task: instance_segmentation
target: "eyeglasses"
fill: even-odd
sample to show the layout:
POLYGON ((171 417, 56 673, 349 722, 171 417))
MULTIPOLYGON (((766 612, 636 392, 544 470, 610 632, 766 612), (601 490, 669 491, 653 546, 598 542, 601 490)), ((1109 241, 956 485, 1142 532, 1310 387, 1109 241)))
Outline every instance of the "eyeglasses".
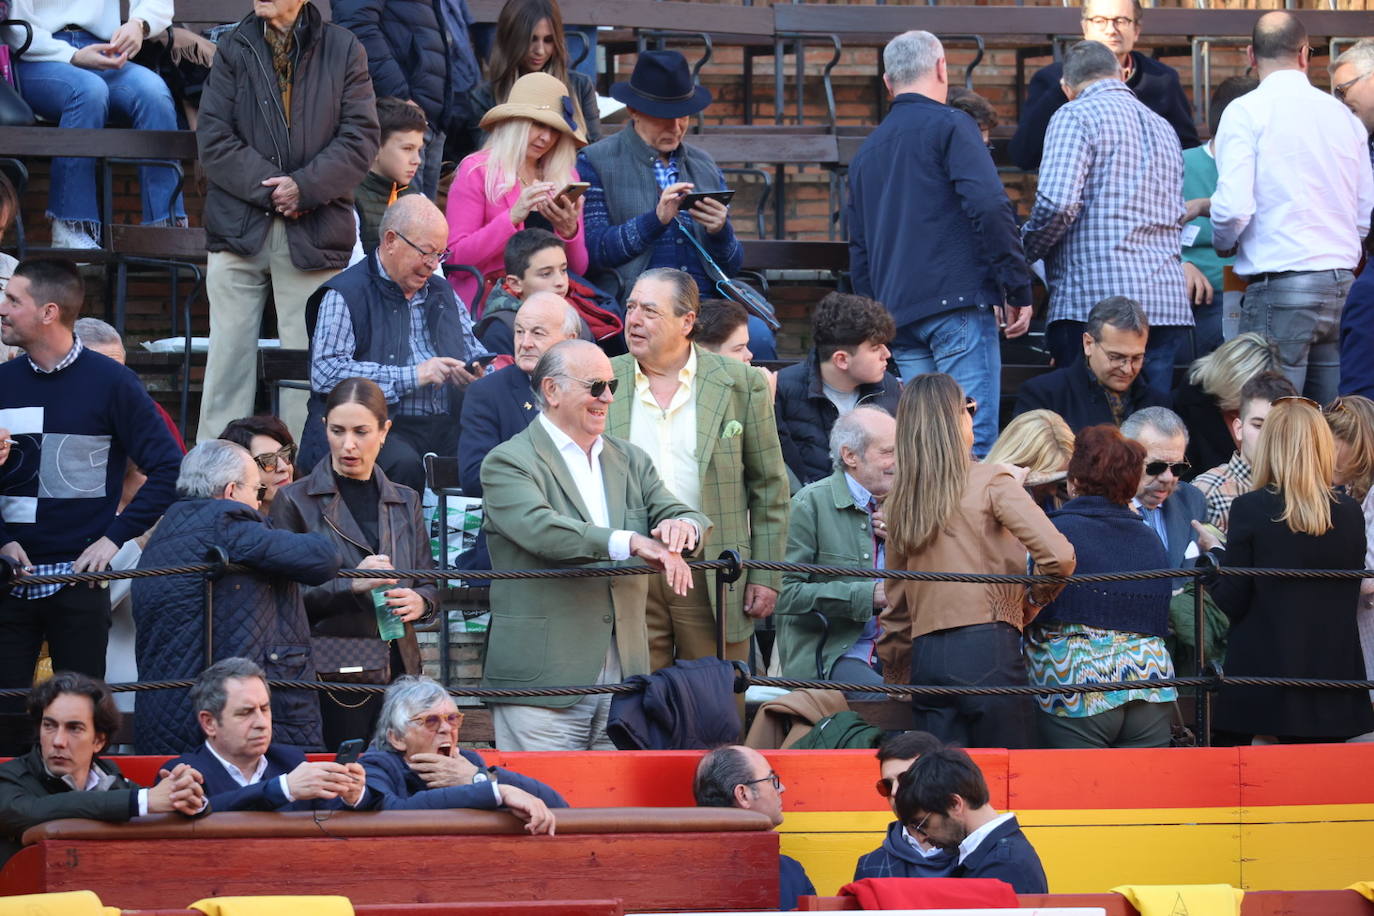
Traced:
POLYGON ((397 237, 403 241, 419 254, 423 263, 429 266, 434 267, 446 263, 448 256, 448 251, 443 249, 433 252, 427 252, 421 248, 398 231, 393 229, 397 237))
POLYGON ((412 717, 409 721, 420 725, 432 733, 437 733, 443 724, 448 724, 452 730, 456 731, 461 727, 465 714, 458 712, 445 715, 432 714, 412 717))
POLYGON ((1345 102, 1347 94, 1351 87, 1369 75, 1369 73, 1365 73, 1332 87, 1332 94, 1340 101, 1345 102))
POLYGON ((1136 24, 1137 20, 1133 18, 1124 16, 1116 17, 1093 16, 1091 17, 1083 17, 1082 21, 1090 24, 1099 29, 1104 28, 1110 24, 1120 32, 1131 26, 1136 24))
POLYGON ((1153 476, 1160 476, 1166 469, 1171 470, 1175 477, 1181 477, 1191 468, 1191 464, 1186 461, 1172 463, 1161 460, 1156 460, 1145 463, 1145 470, 1148 475, 1153 476))
POLYGON ((605 391, 609 390, 613 396, 618 388, 619 378, 614 378, 607 380, 591 380, 568 376, 564 377, 584 385, 592 398, 600 398, 605 391))
POLYGON ((279 463, 283 462, 289 465, 294 465, 297 449, 296 445, 292 444, 286 446, 275 452, 269 452, 253 456, 254 461, 263 470, 269 472, 275 472, 278 468, 279 463))
POLYGON ((916 826, 909 829, 909 833, 915 834, 924 837, 929 837, 924 828, 930 816, 932 816, 933 812, 928 812, 916 826))
POLYGON ((976 415, 978 408, 978 402, 972 396, 965 396, 964 408, 972 418, 976 415))
POLYGON ((894 796, 896 789, 896 777, 891 778, 882 778, 877 781, 875 785, 875 789, 880 796, 886 799, 894 796))
POLYGON ((1308 397, 1297 395, 1292 395, 1288 396, 1284 396, 1274 399, 1271 405, 1276 406, 1282 402, 1292 401, 1301 403, 1319 410, 1321 410, 1320 404, 1316 401, 1308 397))
POLYGON ((745 782, 744 785, 752 785, 766 781, 771 783, 775 791, 782 791, 782 781, 776 772, 770 770, 769 774, 763 777, 745 782))
POLYGON ((1139 368, 1144 365, 1145 353, 1135 354, 1124 354, 1106 351, 1104 353, 1111 368, 1122 368, 1126 367, 1139 368))
POLYGON ((247 488, 251 491, 256 490, 256 498, 259 503, 263 502, 267 493, 268 487, 264 484, 258 484, 256 485, 236 480, 235 485, 247 488))

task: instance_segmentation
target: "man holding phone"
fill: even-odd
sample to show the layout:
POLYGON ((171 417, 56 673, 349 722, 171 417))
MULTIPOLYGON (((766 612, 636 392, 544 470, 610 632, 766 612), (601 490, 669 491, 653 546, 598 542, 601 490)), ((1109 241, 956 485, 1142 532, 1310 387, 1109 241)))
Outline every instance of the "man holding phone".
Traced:
POLYGON ((213 811, 371 810, 380 807, 381 797, 367 788, 365 773, 357 758, 363 747, 361 740, 345 742, 335 762, 309 762, 298 748, 272 743, 272 719, 270 693, 263 670, 250 659, 233 657, 217 662, 201 674, 191 689, 192 706, 207 740, 201 748, 174 760, 165 768, 170 771, 182 763, 190 764, 204 776, 204 790, 213 811))
MULTIPOLYGON (((590 184, 582 217, 590 264, 588 277, 601 288, 614 291, 623 302, 640 275, 651 268, 666 267, 682 270, 694 277, 704 298, 715 297, 714 285, 686 233, 690 233, 727 276, 735 276, 742 266, 743 250, 729 222, 724 176, 708 152, 682 142, 693 116, 711 104, 711 92, 695 84, 684 56, 673 50, 640 53, 630 81, 613 85, 610 95, 628 106, 632 129, 621 131, 584 148, 578 156, 578 174, 590 184), (602 177, 614 175, 609 185, 602 177)), ((749 347, 757 359, 776 359, 775 336, 761 320, 751 316, 749 347)))

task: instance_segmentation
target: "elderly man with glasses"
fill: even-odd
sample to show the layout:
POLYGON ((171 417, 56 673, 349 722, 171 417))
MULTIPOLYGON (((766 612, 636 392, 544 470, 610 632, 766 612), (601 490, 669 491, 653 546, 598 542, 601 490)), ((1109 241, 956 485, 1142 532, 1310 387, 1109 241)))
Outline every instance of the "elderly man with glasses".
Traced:
POLYGON ((1207 518, 1207 503, 1202 491, 1181 479, 1191 467, 1184 457, 1188 440, 1188 431, 1181 418, 1169 408, 1156 406, 1137 411, 1122 424, 1121 431, 1124 436, 1135 440, 1145 448, 1146 456, 1137 493, 1132 505, 1148 526, 1158 535, 1166 550, 1170 568, 1178 568, 1198 554, 1192 521, 1204 522, 1207 518))
POLYGON ((306 324, 311 334, 311 394, 308 418, 301 441, 300 466, 309 471, 327 452, 322 419, 325 399, 340 380, 362 376, 377 383, 387 400, 392 426, 377 462, 390 479, 419 491, 425 487, 421 456, 430 451, 442 456, 456 456, 463 391, 492 357, 474 336, 471 315, 438 270, 444 259, 448 227, 442 212, 423 195, 401 197, 386 210, 379 227, 380 240, 376 252, 322 284, 307 304, 306 324))
MULTIPOLYGON (((1106 45, 1117 57, 1125 84, 1143 104, 1169 122, 1184 149, 1198 146, 1200 142, 1190 106, 1176 70, 1134 49, 1141 33, 1143 11, 1140 0, 1086 0, 1082 9, 1082 38, 1106 45)), ((1069 99, 1061 86, 1063 63, 1055 62, 1033 74, 1010 149, 1012 159, 1022 169, 1033 170, 1040 166, 1047 128, 1052 117, 1069 99)))
MULTIPOLYGON (((1339 394, 1356 394, 1368 397, 1374 396, 1374 271, 1366 269, 1355 280, 1346 299, 1340 330, 1340 373, 1339 394)), ((1366 38, 1357 42, 1333 60, 1329 70, 1333 95, 1352 111, 1371 135, 1369 141, 1370 160, 1374 163, 1374 78, 1374 39, 1366 38)), ((1365 240, 1366 256, 1374 250, 1368 235, 1365 240)))

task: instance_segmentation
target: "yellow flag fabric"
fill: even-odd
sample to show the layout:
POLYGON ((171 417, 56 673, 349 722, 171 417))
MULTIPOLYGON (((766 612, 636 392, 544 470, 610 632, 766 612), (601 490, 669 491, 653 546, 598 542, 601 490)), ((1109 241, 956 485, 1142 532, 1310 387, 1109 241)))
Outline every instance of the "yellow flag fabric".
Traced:
POLYGON ((1219 885, 1164 885, 1154 886, 1128 885, 1112 888, 1112 892, 1122 894, 1144 916, 1239 916, 1244 892, 1231 886, 1219 885))
POLYGON ((93 891, 81 891, 0 897, 0 916, 119 916, 120 909, 104 907, 99 898, 93 891))
POLYGON ((1369 900, 1374 901, 1374 881, 1363 881, 1350 885, 1347 889, 1357 892, 1369 900))
POLYGON ((191 904, 189 908, 200 911, 208 916, 353 916, 354 912, 350 899, 340 896, 240 896, 202 899, 191 904))

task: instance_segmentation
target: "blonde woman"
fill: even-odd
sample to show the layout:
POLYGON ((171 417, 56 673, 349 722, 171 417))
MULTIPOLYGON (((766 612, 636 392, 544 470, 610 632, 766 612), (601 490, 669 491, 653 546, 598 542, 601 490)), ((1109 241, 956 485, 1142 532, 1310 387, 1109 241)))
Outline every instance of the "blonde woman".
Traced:
MULTIPOLYGON (((1307 398, 1288 397, 1276 401, 1266 419, 1254 465, 1254 490, 1232 502, 1225 549, 1197 523, 1200 544, 1224 565, 1245 568, 1363 569, 1366 551, 1364 520, 1357 501, 1331 488, 1335 462, 1334 439, 1318 405, 1307 398)), ((1232 621, 1225 670, 1228 675, 1304 678, 1363 679, 1365 671, 1357 635, 1356 608, 1360 585, 1358 580, 1287 579, 1213 575, 1208 584, 1218 605, 1232 621)), ((1365 691, 1227 686, 1218 695, 1214 720, 1220 743, 1298 743, 1343 741, 1374 729, 1374 710, 1365 691)))
MULTIPOLYGON (((479 124, 489 134, 482 150, 463 159, 450 188, 446 208, 449 229, 448 262, 475 266, 486 276, 502 269, 505 244, 518 230, 540 227, 555 232, 564 242, 571 272, 585 275, 588 261, 583 234, 582 201, 578 193, 562 194, 565 187, 579 179, 575 164, 577 150, 587 142, 567 87, 558 79, 540 71, 517 79, 506 102, 489 110, 479 124)), ((452 279, 455 291, 466 304, 474 305, 478 292, 476 280, 465 273, 456 273, 452 279)))
POLYGON ((1194 361, 1190 367, 1187 382, 1174 393, 1173 409, 1183 420, 1189 431, 1189 440, 1185 456, 1195 471, 1185 478, 1225 463, 1232 456, 1235 446, 1229 423, 1239 415, 1242 388, 1248 380, 1265 371, 1282 371, 1277 348, 1267 337, 1255 332, 1248 332, 1225 342, 1213 352, 1194 361))
MULTIPOLYGON (((1024 574, 1028 551, 1038 573, 1068 575, 1075 567, 1074 550, 1033 501, 1009 466, 972 462, 973 414, 979 407, 948 374, 924 374, 913 379, 904 389, 897 411, 898 439, 894 482, 884 506, 887 529, 875 533, 886 538, 886 566, 890 569, 971 573, 1024 574)), ((1028 681, 1021 651, 1021 630, 1061 587, 1008 585, 888 580, 886 588, 889 605, 882 613, 879 652, 888 681, 935 685, 1022 685, 1028 681)), ((913 702, 916 729, 928 731, 947 741, 975 747, 1025 747, 1031 745, 1035 707, 1029 696, 975 697, 917 696, 913 702)))
POLYGON ((1067 499, 1066 472, 1074 451, 1075 435, 1061 415, 1048 409, 1036 409, 1017 416, 1007 425, 984 459, 985 463, 1003 463, 1027 470, 1025 485, 1037 504, 1047 512, 1059 508, 1067 499))
MULTIPOLYGON (((1337 397, 1326 410, 1326 418, 1334 436, 1335 454, 1334 484, 1343 486, 1351 497, 1360 502, 1365 521, 1367 545, 1364 568, 1374 568, 1374 555, 1370 552, 1374 545, 1374 401, 1359 395, 1337 397)), ((1374 678, 1374 579, 1362 579, 1360 583, 1360 598, 1357 613, 1357 623, 1367 676, 1374 678)))

